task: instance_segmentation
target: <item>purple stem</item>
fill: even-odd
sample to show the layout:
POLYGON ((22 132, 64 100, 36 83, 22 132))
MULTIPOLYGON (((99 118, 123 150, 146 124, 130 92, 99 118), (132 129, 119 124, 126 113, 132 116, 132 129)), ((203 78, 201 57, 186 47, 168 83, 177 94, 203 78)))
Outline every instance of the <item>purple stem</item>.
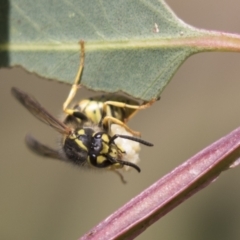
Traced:
POLYGON ((122 239, 132 239, 136 237, 148 227, 186 199, 215 180, 222 171, 228 169, 240 155, 240 127, 209 146, 179 166, 152 185, 115 212, 95 227, 88 233, 83 236, 80 240, 105 240, 121 238, 122 239))

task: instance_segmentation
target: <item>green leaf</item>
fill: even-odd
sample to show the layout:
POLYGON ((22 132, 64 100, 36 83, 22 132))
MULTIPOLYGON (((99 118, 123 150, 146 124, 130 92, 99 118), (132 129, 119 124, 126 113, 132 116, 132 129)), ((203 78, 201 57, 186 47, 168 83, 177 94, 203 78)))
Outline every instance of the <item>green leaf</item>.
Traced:
POLYGON ((194 28, 186 24, 175 16, 163 0, 106 0, 102 1, 90 0, 70 0, 66 1, 60 0, 53 1, 45 0, 38 1, 26 0, 2 0, 0 8, 1 17, 0 38, 0 50, 1 66, 22 66, 29 71, 44 77, 72 84, 77 71, 79 62, 79 40, 84 40, 86 53, 85 66, 82 78, 82 84, 91 89, 111 92, 122 91, 137 98, 148 100, 159 96, 178 68, 189 55, 202 51, 225 50, 239 50, 240 42, 238 36, 205 31, 194 28))

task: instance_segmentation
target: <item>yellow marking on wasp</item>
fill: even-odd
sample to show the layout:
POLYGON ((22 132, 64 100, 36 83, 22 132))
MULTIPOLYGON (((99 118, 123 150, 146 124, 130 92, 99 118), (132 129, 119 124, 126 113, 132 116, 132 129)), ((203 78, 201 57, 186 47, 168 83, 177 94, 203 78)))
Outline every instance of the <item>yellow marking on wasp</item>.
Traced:
POLYGON ((109 150, 109 146, 108 143, 103 142, 102 144, 102 148, 100 153, 103 154, 107 154, 109 150))
POLYGON ((111 148, 109 155, 112 157, 117 157, 118 153, 119 152, 115 149, 113 149, 111 148))
POLYGON ((77 134, 80 135, 85 135, 86 134, 84 129, 79 129, 81 130, 78 130, 77 134))
POLYGON ((105 160, 106 162, 106 157, 104 156, 100 156, 102 155, 98 156, 97 157, 97 164, 102 164, 105 160))
MULTIPOLYGON (((88 148, 84 145, 82 141, 80 140, 75 136, 75 138, 73 138, 76 143, 77 143, 79 147, 86 151, 88 151, 88 148)), ((77 131, 77 135, 79 136, 80 135, 85 135, 86 134, 84 129, 81 129, 77 131)))
POLYGON ((89 100, 85 100, 83 103, 85 105, 84 107, 82 106, 82 100, 79 104, 79 105, 86 116, 90 119, 95 123, 99 123, 102 117, 102 114, 100 110, 102 108, 103 104, 104 103, 89 100), (88 101, 88 104, 87 102, 88 101))
POLYGON ((107 134, 103 134, 102 137, 102 139, 105 140, 103 141, 108 143, 109 141, 109 136, 107 134))
POLYGON ((73 114, 75 110, 73 109, 66 109, 65 112, 67 115, 73 115, 73 114))
POLYGON ((88 149, 85 145, 84 145, 82 141, 76 138, 74 141, 78 144, 79 148, 80 148, 86 151, 87 153, 88 149))

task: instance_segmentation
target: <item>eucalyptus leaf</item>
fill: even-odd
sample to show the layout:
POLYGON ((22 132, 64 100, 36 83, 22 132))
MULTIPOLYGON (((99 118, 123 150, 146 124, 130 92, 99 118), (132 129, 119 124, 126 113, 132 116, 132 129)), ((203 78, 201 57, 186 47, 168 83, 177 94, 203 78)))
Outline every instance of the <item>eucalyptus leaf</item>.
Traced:
POLYGON ((78 70, 80 50, 78 41, 84 39, 86 54, 84 71, 82 77, 82 85, 97 91, 113 92, 122 91, 134 97, 144 100, 150 100, 159 96, 175 72, 188 56, 196 52, 210 50, 208 45, 199 46, 195 41, 216 34, 193 28, 175 16, 163 0, 106 0, 102 1, 90 0, 43 0, 39 1, 25 0, 2 0, 0 8, 0 59, 1 66, 22 66, 30 72, 35 73, 43 77, 71 84, 78 70))

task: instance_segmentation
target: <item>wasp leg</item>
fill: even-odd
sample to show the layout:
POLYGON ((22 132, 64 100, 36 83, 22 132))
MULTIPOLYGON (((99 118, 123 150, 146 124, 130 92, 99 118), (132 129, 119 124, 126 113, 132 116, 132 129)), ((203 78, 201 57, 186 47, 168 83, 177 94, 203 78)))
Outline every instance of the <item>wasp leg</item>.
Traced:
POLYGON ((105 116, 102 121, 103 126, 108 129, 110 125, 110 122, 113 123, 117 124, 121 126, 127 131, 134 135, 135 136, 141 136, 141 133, 133 130, 130 128, 124 123, 118 119, 111 116, 105 116))
POLYGON ((124 184, 128 183, 127 182, 124 178, 122 174, 118 171, 116 170, 112 170, 112 172, 116 173, 120 178, 121 182, 124 184))
POLYGON ((70 91, 68 96, 63 105, 63 111, 67 114, 72 115, 73 111, 73 110, 67 108, 75 96, 77 91, 79 88, 81 80, 81 77, 84 65, 85 52, 84 47, 84 41, 80 41, 81 51, 80 59, 80 63, 78 71, 73 84, 70 91))
POLYGON ((104 102, 103 107, 103 112, 107 112, 107 106, 109 105, 117 107, 124 108, 136 109, 137 110, 133 112, 129 117, 124 120, 126 122, 136 114, 138 110, 146 109, 147 108, 151 106, 156 100, 157 99, 153 99, 148 102, 141 105, 132 105, 121 102, 113 101, 108 101, 104 102))

